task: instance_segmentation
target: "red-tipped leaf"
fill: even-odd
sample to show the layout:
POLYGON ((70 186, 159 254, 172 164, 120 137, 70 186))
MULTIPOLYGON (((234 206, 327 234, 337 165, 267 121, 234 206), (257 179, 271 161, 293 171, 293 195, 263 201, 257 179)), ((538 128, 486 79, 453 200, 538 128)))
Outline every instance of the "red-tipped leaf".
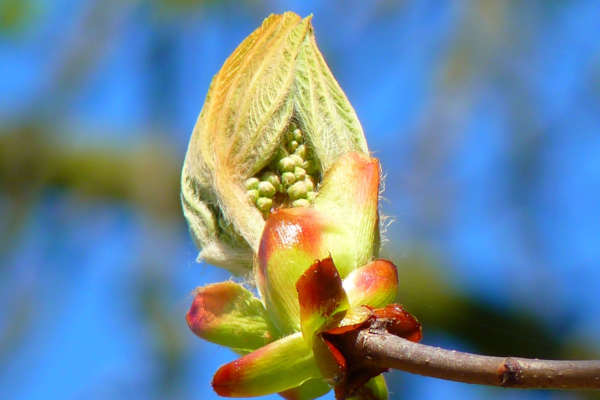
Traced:
POLYGON ((352 307, 357 306, 365 305, 373 307, 383 307, 395 300, 398 288, 398 281, 397 270, 394 264, 387 260, 381 259, 377 259, 351 272, 342 283, 352 307))
POLYGON ((334 322, 337 316, 338 321, 343 315, 340 314, 348 308, 348 303, 339 274, 331 258, 327 258, 320 261, 316 261, 311 267, 306 270, 298 280, 296 284, 300 309, 301 328, 305 339, 310 346, 314 335, 334 322))
POLYGON ((187 323, 192 331, 198 336, 214 343, 224 345, 241 352, 249 352, 267 344, 274 339, 273 330, 268 322, 263 304, 246 289, 234 282, 222 282, 198 288, 191 306, 186 316, 187 323))
POLYGON ((301 334, 297 333, 283 338, 269 344, 228 364, 223 365, 214 375, 212 385, 217 394, 227 397, 247 397, 260 396, 284 391, 301 385, 308 380, 319 378, 321 375, 314 359, 312 352, 306 345, 301 334))

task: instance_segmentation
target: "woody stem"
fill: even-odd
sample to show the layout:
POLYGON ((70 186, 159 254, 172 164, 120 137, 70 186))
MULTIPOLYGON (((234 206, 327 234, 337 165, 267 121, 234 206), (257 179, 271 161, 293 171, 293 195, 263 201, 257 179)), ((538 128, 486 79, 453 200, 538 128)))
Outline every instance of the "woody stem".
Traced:
POLYGON ((468 383, 518 388, 575 389, 600 389, 600 360, 578 361, 565 361, 532 359, 513 357, 497 357, 472 354, 415 343, 394 335, 376 327, 358 331, 349 341, 344 341, 343 353, 350 355, 355 360, 360 359, 368 366, 380 368, 392 368, 426 376, 468 383))

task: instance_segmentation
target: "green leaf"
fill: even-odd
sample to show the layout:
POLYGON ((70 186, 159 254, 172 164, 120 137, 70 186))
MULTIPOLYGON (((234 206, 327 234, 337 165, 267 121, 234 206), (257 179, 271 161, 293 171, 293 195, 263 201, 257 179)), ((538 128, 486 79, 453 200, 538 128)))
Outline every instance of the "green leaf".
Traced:
POLYGON ((197 335, 211 342, 230 347, 239 352, 250 352, 267 344, 276 338, 273 327, 268 321, 264 307, 261 301, 254 297, 252 293, 235 282, 222 282, 198 288, 192 305, 186 316, 189 327, 197 335))
MULTIPOLYGON (((301 181, 288 192, 292 206, 308 205, 314 196, 313 186, 345 154, 353 152, 368 156, 366 140, 355 112, 327 66, 316 44, 310 16, 303 19, 290 11, 280 15, 270 15, 258 29, 246 38, 230 56, 212 82, 189 144, 181 179, 181 194, 184 213, 196 242, 201 249, 200 258, 238 274, 248 273, 253 257, 258 249, 265 218, 276 204, 267 198, 251 203, 243 183, 268 167, 289 150, 284 149, 285 133, 294 127, 300 127, 304 143, 301 147, 307 158, 299 168, 298 176, 311 175, 309 182, 301 181)), ((346 276, 346 271, 366 262, 365 254, 373 255, 372 249, 366 249, 361 243, 358 253, 344 262, 342 276, 346 276)), ((353 228, 367 222, 362 233, 376 237, 371 228, 375 222, 364 219, 348 228, 353 228)), ((356 214, 363 218, 374 210, 369 204, 366 213, 356 214)), ((346 244, 355 238, 345 235, 346 244)), ((322 189, 330 191, 330 187, 323 184, 322 189)), ((347 199, 356 194, 351 189, 347 199)))
POLYGON ((209 261, 237 273, 250 269, 253 253, 247 249, 256 251, 264 223, 262 214, 248 202, 242 182, 267 164, 280 144, 281 136, 288 125, 293 113, 293 98, 291 91, 293 87, 296 56, 307 33, 310 21, 290 12, 281 15, 270 15, 260 27, 244 40, 230 56, 212 82, 203 107, 190 140, 182 174, 182 199, 184 212, 196 241, 203 250, 200 255, 209 261), (216 226, 226 227, 219 230, 216 226), (228 253, 233 249, 233 256, 228 253))
POLYGON ((300 277, 310 266, 315 260, 327 257, 328 253, 322 242, 322 235, 330 229, 327 224, 327 220, 314 209, 301 207, 280 210, 272 214, 268 219, 265 226, 257 259, 256 281, 268 309, 279 329, 285 334, 300 331, 300 319, 298 297, 295 285, 300 277))
POLYGON ((327 171, 340 156, 351 151, 358 151, 368 155, 367 144, 359 121, 354 110, 331 72, 317 46, 312 27, 302 44, 297 60, 294 96, 295 110, 299 124, 302 130, 309 133, 309 139, 323 170, 327 171))
POLYGON ((324 177, 318 194, 314 202, 314 208, 327 216, 333 229, 323 236, 324 246, 327 247, 342 278, 346 277, 350 272, 372 260, 374 254, 378 251, 376 247, 378 243, 378 205, 380 174, 379 160, 357 152, 351 152, 340 157, 331 168, 324 177))
POLYGON ((300 386, 307 381, 321 377, 319 370, 315 362, 312 352, 305 343, 301 333, 296 333, 273 342, 235 361, 222 366, 215 374, 212 384, 214 389, 219 395, 229 397, 245 397, 260 396, 283 391, 300 386))

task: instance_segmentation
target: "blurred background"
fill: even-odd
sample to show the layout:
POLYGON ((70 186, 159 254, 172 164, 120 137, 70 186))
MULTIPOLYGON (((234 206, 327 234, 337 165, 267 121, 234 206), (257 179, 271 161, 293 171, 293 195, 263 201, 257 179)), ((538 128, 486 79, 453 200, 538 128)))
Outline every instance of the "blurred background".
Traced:
MULTIPOLYGON (((229 54, 269 13, 292 10, 304 16, 312 12, 318 42, 331 68, 359 115, 373 153, 380 158, 387 178, 382 212, 396 221, 388 227, 384 254, 398 265, 402 292, 399 300, 424 323, 424 343, 487 354, 550 358, 600 358, 600 4, 595 1, 355 1, 45 0, 0 0, 0 381, 0 399, 216 399, 208 383, 218 366, 235 358, 231 352, 195 338, 183 321, 195 286, 227 279, 223 270, 195 262, 196 253, 180 209, 178 179, 189 136, 212 78, 229 54)), ((396 372, 387 375, 393 398, 461 398, 559 399, 599 398, 591 393, 504 390, 449 382, 396 372)))

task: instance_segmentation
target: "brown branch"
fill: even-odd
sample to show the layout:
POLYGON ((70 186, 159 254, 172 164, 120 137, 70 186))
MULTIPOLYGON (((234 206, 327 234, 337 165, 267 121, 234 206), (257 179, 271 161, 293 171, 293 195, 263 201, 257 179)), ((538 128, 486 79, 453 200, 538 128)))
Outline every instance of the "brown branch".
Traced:
POLYGON ((485 356, 444 349, 412 342, 387 332, 385 328, 374 325, 369 328, 358 331, 338 341, 341 352, 353 362, 361 364, 359 368, 391 368, 426 376, 468 383, 517 388, 581 389, 600 389, 600 360, 580 361, 565 361, 530 359, 525 358, 485 356))

